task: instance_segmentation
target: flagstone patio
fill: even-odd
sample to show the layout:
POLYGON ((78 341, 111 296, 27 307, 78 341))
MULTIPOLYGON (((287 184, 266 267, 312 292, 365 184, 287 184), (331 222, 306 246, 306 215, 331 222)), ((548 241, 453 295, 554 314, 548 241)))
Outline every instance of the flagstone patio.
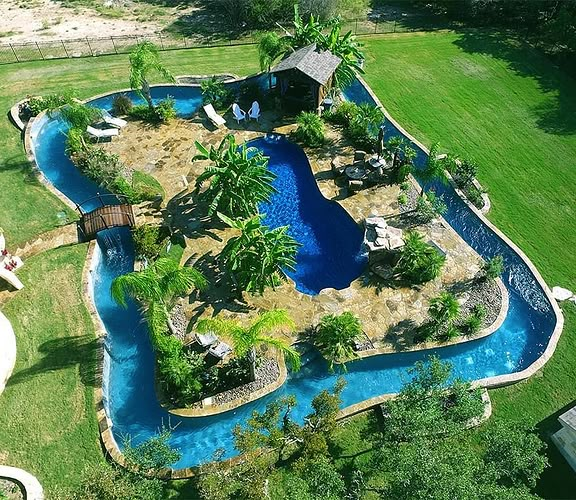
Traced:
MULTIPOLYGON (((107 150, 118 154, 129 167, 150 173, 160 181, 167 194, 166 207, 162 211, 162 218, 175 230, 180 231, 188 238, 184 261, 195 265, 206 274, 212 284, 200 301, 194 293, 185 307, 187 317, 191 319, 190 330, 197 319, 218 314, 228 317, 250 317, 259 311, 275 308, 287 309, 301 332, 317 323, 324 314, 350 311, 360 317, 364 329, 376 347, 384 351, 394 351, 413 348, 413 327, 425 320, 429 299, 446 289, 456 289, 463 304, 471 297, 478 297, 478 291, 470 292, 470 286, 481 267, 481 259, 443 219, 415 228, 444 251, 447 257, 441 277, 420 287, 384 287, 368 269, 347 288, 342 290, 326 289, 316 296, 305 295, 297 291, 291 281, 274 290, 267 290, 262 297, 244 295, 245 304, 230 297, 229 285, 216 266, 216 257, 234 231, 228 228, 214 227, 214 221, 208 220, 198 210, 191 195, 196 177, 204 170, 207 162, 190 162, 196 151, 194 140, 206 145, 218 145, 227 133, 234 133, 238 144, 258 137, 267 132, 288 133, 296 126, 275 111, 264 111, 260 121, 237 125, 230 113, 226 114, 227 125, 217 130, 201 115, 186 120, 176 119, 168 124, 155 127, 132 121, 113 142, 103 145, 107 150)), ((405 228, 406 221, 399 220, 398 185, 377 186, 351 194, 347 188, 336 184, 330 169, 331 158, 336 155, 351 159, 354 152, 337 129, 328 126, 326 146, 314 150, 306 149, 318 186, 325 197, 339 202, 360 225, 369 216, 384 216, 390 225, 405 228)), ((489 326, 500 312, 502 287, 493 282, 481 293, 486 297, 490 296, 489 311, 485 326, 489 326)), ((147 212, 158 220, 159 213, 147 212)))

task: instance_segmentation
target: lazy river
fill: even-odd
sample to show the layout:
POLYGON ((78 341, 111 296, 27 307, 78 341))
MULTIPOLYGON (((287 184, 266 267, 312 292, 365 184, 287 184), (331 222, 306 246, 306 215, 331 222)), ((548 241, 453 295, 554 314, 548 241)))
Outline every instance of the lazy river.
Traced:
MULTIPOLYGON (((305 353, 301 372, 290 373, 285 384, 272 394, 234 410, 216 416, 199 418, 183 418, 172 416, 160 407, 155 396, 153 374, 153 355, 143 320, 133 303, 128 309, 120 309, 110 297, 110 284, 115 277, 132 270, 134 254, 129 229, 119 228, 101 232, 98 236, 91 275, 94 302, 108 334, 105 345, 103 388, 107 413, 113 424, 112 431, 121 448, 122 436, 131 435, 135 444, 152 436, 163 424, 173 427, 172 444, 180 449, 182 457, 174 468, 189 467, 209 460, 216 449, 224 449, 227 457, 234 455, 231 430, 238 423, 243 423, 255 409, 263 409, 268 402, 283 394, 295 394, 299 403, 293 411, 294 418, 301 421, 310 410, 310 402, 319 391, 333 387, 338 376, 329 372, 323 359, 313 350, 305 353)), ((484 223, 460 198, 450 186, 434 186, 438 193, 444 195, 448 208, 445 218, 467 243, 486 259, 499 254, 504 256, 507 268, 503 278, 509 293, 509 310, 503 325, 489 337, 434 350, 374 356, 348 363, 347 386, 342 393, 343 405, 348 406, 382 394, 397 392, 408 377, 407 370, 418 360, 423 360, 433 353, 453 364, 455 375, 467 380, 476 380, 517 373, 527 368, 540 358, 549 344, 557 322, 554 310, 543 289, 529 267, 512 248, 484 223)), ((81 202, 101 189, 80 175, 64 152, 64 123, 57 118, 44 117, 32 123, 31 136, 38 167, 54 186, 74 202, 81 202)), ((262 142, 265 153, 271 157, 271 164, 294 164, 293 172, 305 172, 299 182, 316 184, 299 147, 262 142)), ((199 87, 159 87, 154 90, 155 99, 173 95, 179 115, 188 115, 201 104, 199 87)), ((361 102, 372 98, 359 83, 347 91, 347 98, 361 102)), ((111 97, 92 100, 93 105, 109 108, 111 97)), ((387 123, 387 134, 401 134, 393 124, 387 123)), ((307 216, 306 206, 298 206, 304 220, 307 216)), ((419 149, 418 162, 422 163, 427 156, 419 149)), ((313 283, 308 288, 312 294, 319 284, 313 283)), ((291 212, 283 207, 280 212, 285 214, 291 212)))

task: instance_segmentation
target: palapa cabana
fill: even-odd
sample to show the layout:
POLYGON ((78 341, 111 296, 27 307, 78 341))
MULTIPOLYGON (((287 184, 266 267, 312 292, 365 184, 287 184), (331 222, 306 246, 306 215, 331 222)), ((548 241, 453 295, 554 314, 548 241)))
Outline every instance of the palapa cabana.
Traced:
POLYGON ((280 94, 286 101, 299 105, 303 108, 317 109, 322 103, 332 85, 334 74, 342 59, 326 50, 318 50, 315 43, 295 51, 286 57, 269 72, 275 75, 280 94))

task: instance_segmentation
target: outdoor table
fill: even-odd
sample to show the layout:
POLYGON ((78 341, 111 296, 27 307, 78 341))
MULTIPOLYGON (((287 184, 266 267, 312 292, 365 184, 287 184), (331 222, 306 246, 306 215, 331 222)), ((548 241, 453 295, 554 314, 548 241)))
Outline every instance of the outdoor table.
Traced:
POLYGON ((347 177, 353 180, 360 180, 364 177, 365 177, 367 173, 366 169, 360 166, 359 166, 354 165, 350 166, 345 169, 345 173, 347 177))
POLYGON ((378 158, 377 156, 373 156, 375 157, 371 157, 368 161, 368 164, 374 169, 378 169, 376 168, 380 167, 384 169, 387 168, 388 164, 384 158, 378 158))

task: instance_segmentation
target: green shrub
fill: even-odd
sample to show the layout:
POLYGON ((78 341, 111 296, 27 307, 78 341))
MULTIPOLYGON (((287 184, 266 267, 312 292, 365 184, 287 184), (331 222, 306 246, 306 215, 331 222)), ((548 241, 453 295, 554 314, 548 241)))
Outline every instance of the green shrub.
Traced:
POLYGON ((404 163, 397 169, 396 174, 396 182, 404 184, 406 180, 412 172, 413 171, 413 167, 412 163, 404 163))
POLYGON ((419 196, 417 200, 416 210, 416 214, 419 220, 424 223, 429 222, 435 218, 444 215, 447 211, 447 206, 444 201, 443 195, 437 197, 434 191, 429 191, 426 196, 419 196))
POLYGON ((153 201, 159 197, 163 199, 165 197, 165 193, 164 189, 157 179, 147 173, 139 171, 134 171, 132 175, 132 186, 137 193, 141 201, 153 201))
POLYGON ((158 103, 155 108, 156 115, 158 120, 163 123, 166 123, 173 119, 177 116, 175 108, 175 100, 171 97, 167 97, 158 103))
POLYGON ((358 113, 358 106, 356 103, 348 101, 343 101, 333 110, 329 112, 324 113, 325 119, 331 123, 339 125, 348 126, 354 119, 358 113))
POLYGON ((307 146, 314 147, 318 147, 322 145, 325 139, 324 134, 324 125, 322 120, 316 113, 310 112, 301 112, 297 119, 298 127, 293 135, 295 139, 307 146))
POLYGON ((355 120, 348 125, 345 130, 345 136, 348 138, 355 148, 369 152, 374 151, 376 143, 376 136, 372 134, 364 123, 355 120))
POLYGON ((501 276, 504 271, 504 261, 503 256, 498 255, 484 263, 483 267, 484 279, 495 279, 501 276))
POLYGON ((70 124, 71 128, 76 128, 85 131, 89 125, 101 119, 101 111, 98 109, 91 106, 79 103, 74 101, 74 102, 68 104, 62 108, 61 113, 62 117, 70 124))
POLYGON ((131 117, 135 119, 150 123, 157 123, 157 116, 154 110, 150 108, 147 104, 140 104, 138 105, 133 105, 128 114, 131 117))
POLYGON ((68 130, 66 142, 66 154, 73 159, 74 157, 78 157, 80 155, 86 150, 87 146, 85 139, 85 132, 81 129, 76 128, 72 128, 68 130))
POLYGON ((201 82, 201 87, 203 102, 205 104, 212 104, 215 109, 221 111, 226 109, 233 103, 235 96, 233 92, 225 86, 225 84, 215 76, 201 82))
POLYGON ((162 252, 166 244, 167 237, 162 235, 162 231, 160 226, 148 224, 143 224, 132 227, 132 234, 134 245, 136 255, 141 258, 154 259, 162 252))
POLYGON ((439 276, 446 259, 444 255, 440 254, 436 248, 428 243, 424 242, 422 235, 414 231, 408 231, 405 236, 405 244, 400 253, 400 258, 394 269, 396 275, 415 284, 425 283, 439 276))
POLYGON ((399 187, 402 192, 409 192, 411 188, 411 183, 409 182, 403 181, 405 182, 401 182, 399 187))
POLYGON ((479 190, 474 184, 470 184, 464 188, 464 193, 467 198, 476 208, 481 209, 484 207, 483 191, 479 190))
POLYGON ((113 100, 112 107, 112 114, 117 115, 123 116, 124 115, 129 115, 133 107, 133 103, 131 99, 128 95, 124 94, 120 94, 115 96, 113 100))
POLYGON ((71 104, 74 100, 76 95, 75 91, 68 91, 63 93, 55 93, 44 96, 31 97, 28 102, 27 107, 31 115, 34 116, 45 110, 50 112, 66 104, 71 104))
POLYGON ((181 456, 180 452, 169 444, 171 434, 170 430, 163 428, 159 433, 139 444, 134 446, 130 437, 125 435, 123 442, 123 454, 128 463, 137 466, 142 472, 159 471, 172 465, 180 460, 181 456))
POLYGON ((408 197, 406 193, 402 192, 400 193, 399 194, 397 200, 399 205, 406 205, 408 202, 408 197))
POLYGON ((461 188, 464 188, 471 184, 477 175, 478 171, 478 165, 474 162, 470 160, 462 160, 455 163, 455 168, 453 172, 451 172, 454 178, 455 183, 461 188))

